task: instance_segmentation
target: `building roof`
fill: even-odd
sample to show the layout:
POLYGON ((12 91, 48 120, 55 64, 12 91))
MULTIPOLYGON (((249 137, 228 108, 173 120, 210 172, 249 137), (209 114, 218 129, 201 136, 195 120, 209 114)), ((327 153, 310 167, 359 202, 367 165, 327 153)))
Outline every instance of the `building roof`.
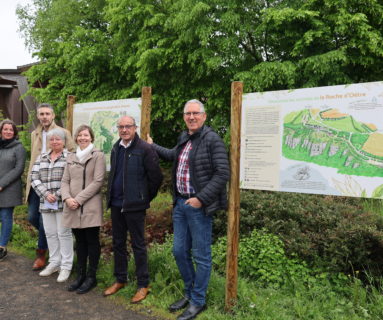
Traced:
POLYGON ((21 73, 28 70, 29 68, 38 63, 33 63, 27 65, 19 66, 15 69, 0 69, 0 87, 5 88, 18 88, 20 95, 21 96, 28 114, 32 111, 35 110, 36 102, 33 97, 25 94, 29 88, 27 78, 21 73))

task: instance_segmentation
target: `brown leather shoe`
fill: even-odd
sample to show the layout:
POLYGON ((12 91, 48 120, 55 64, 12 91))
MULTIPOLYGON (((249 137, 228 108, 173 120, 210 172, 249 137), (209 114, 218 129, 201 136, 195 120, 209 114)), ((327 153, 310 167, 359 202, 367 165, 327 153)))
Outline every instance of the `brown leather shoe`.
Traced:
POLYGON ((41 249, 36 249, 36 256, 37 256, 33 264, 32 269, 35 271, 42 270, 46 265, 46 254, 47 250, 41 249))
POLYGON ((139 288, 134 296, 131 300, 131 303, 137 303, 145 299, 150 292, 148 287, 146 288, 139 288))
POLYGON ((125 283, 123 283, 115 282, 115 283, 104 291, 103 295, 106 296, 112 295, 114 294, 124 287, 125 287, 125 283))

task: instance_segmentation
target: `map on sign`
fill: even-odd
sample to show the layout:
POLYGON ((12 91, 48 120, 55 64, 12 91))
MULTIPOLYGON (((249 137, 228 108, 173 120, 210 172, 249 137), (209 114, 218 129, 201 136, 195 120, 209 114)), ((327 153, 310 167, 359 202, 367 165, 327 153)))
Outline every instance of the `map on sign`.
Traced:
POLYGON ((127 115, 131 116, 135 119, 137 126, 137 132, 139 132, 141 113, 141 98, 129 99, 95 102, 85 103, 79 103, 74 105, 73 114, 73 133, 81 124, 87 124, 93 129, 95 136, 94 144, 96 148, 103 151, 106 157, 108 171, 110 167, 110 153, 113 145, 119 138, 117 126, 117 122, 120 117, 127 115))
POLYGON ((246 94, 243 98, 241 144, 241 184, 242 188, 364 197, 383 198, 383 82, 293 90, 246 94))

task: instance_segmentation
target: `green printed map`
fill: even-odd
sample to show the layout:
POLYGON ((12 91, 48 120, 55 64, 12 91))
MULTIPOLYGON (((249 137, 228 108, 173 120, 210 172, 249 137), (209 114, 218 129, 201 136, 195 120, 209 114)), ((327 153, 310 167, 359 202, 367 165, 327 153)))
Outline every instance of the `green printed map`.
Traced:
POLYGON ((283 156, 289 159, 315 163, 322 166, 337 168, 339 173, 349 175, 353 175, 371 177, 383 177, 383 134, 376 132, 376 126, 372 123, 364 123, 359 121, 349 114, 342 113, 333 107, 326 110, 312 109, 306 109, 289 113, 284 117, 283 140, 283 156))
POLYGON ((119 138, 117 130, 113 130, 116 126, 117 121, 121 115, 119 113, 111 111, 98 111, 91 116, 90 125, 93 130, 95 134, 95 147, 101 150, 106 154, 110 154, 110 152, 114 143, 119 138))

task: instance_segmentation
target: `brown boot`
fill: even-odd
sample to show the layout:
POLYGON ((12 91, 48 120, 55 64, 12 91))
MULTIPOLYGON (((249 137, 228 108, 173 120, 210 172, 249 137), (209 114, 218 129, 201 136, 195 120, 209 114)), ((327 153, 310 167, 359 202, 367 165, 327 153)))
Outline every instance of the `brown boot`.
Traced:
POLYGON ((34 262, 32 269, 35 271, 36 271, 40 270, 44 268, 46 264, 46 254, 47 250, 41 249, 36 249, 36 256, 37 256, 34 262))

